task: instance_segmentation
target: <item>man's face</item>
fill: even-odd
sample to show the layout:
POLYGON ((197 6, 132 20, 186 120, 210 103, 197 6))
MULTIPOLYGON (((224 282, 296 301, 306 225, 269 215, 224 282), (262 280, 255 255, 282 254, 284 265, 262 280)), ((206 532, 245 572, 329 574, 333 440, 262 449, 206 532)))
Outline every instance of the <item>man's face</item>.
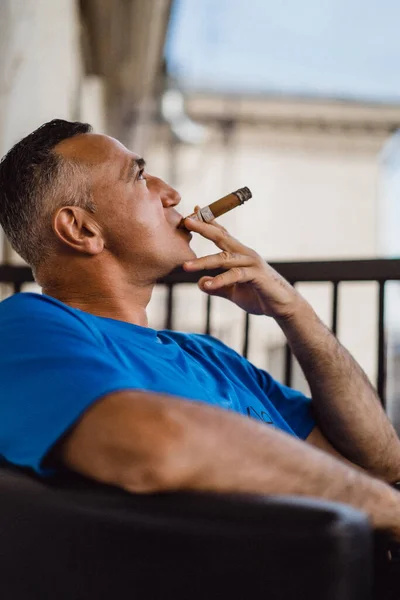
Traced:
POLYGON ((191 235, 186 229, 177 229, 182 217, 176 208, 181 199, 177 191, 160 179, 148 173, 143 159, 128 150, 116 140, 107 136, 95 134, 84 134, 61 143, 58 150, 62 155, 77 159, 89 167, 94 202, 97 208, 95 218, 102 229, 105 241, 105 248, 122 264, 136 274, 145 273, 151 278, 161 276, 195 256, 189 245, 191 235))

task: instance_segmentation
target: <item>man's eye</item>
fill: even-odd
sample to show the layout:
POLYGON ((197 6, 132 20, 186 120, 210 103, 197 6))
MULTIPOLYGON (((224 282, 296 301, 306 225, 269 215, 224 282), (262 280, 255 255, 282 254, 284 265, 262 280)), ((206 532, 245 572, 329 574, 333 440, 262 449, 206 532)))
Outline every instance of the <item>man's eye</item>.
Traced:
POLYGON ((138 175, 137 179, 139 180, 143 180, 145 179, 144 174, 144 169, 141 169, 138 174, 138 175))

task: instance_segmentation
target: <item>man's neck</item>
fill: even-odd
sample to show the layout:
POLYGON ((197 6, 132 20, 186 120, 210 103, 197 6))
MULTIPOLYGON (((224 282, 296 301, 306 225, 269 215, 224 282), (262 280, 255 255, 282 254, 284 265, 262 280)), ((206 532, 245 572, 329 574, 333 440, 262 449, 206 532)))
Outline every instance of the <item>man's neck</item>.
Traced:
POLYGON ((92 314, 96 316, 105 317, 130 323, 144 327, 148 327, 148 321, 146 307, 148 302, 144 303, 136 297, 132 296, 122 296, 118 297, 115 293, 111 295, 100 295, 95 297, 91 295, 69 293, 64 295, 59 292, 52 292, 51 290, 43 289, 43 293, 53 297, 70 306, 92 314))
POLYGON ((143 283, 137 284, 113 277, 100 277, 92 278, 82 273, 79 281, 71 277, 66 280, 51 281, 48 285, 43 285, 43 293, 59 300, 70 306, 92 314, 98 316, 110 318, 141 326, 148 327, 148 321, 146 309, 151 297, 154 286, 152 283, 143 283))

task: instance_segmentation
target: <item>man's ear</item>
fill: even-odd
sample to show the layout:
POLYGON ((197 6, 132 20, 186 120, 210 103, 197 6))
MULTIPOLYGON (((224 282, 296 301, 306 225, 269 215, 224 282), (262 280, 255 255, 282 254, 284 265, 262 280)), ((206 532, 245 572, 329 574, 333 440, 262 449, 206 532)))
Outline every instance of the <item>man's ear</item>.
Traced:
POLYGON ((80 252, 91 255, 98 255, 104 248, 104 241, 101 229, 92 216, 84 209, 80 207, 69 206, 59 208, 53 217, 52 224, 53 230, 59 241, 80 252))

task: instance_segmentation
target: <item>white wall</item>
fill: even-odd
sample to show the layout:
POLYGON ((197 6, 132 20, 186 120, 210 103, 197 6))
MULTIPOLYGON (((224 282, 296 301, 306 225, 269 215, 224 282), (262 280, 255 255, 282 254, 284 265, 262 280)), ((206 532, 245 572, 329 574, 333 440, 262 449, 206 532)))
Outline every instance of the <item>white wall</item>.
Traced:
POLYGON ((10 76, 11 82, 4 102, 7 118, 4 124, 1 143, 2 149, 6 149, 20 138, 44 122, 56 117, 73 118, 79 115, 79 88, 82 70, 79 37, 79 27, 76 0, 29 0, 21 5, 20 13, 1 26, 10 29, 9 35, 11 48, 7 60, 12 66, 10 76))
POLYGON ((80 99, 80 115, 79 119, 83 122, 87 122, 91 124, 96 132, 99 133, 106 132, 106 116, 105 112, 106 100, 104 80, 100 77, 95 75, 90 75, 83 78, 82 81, 80 99))

